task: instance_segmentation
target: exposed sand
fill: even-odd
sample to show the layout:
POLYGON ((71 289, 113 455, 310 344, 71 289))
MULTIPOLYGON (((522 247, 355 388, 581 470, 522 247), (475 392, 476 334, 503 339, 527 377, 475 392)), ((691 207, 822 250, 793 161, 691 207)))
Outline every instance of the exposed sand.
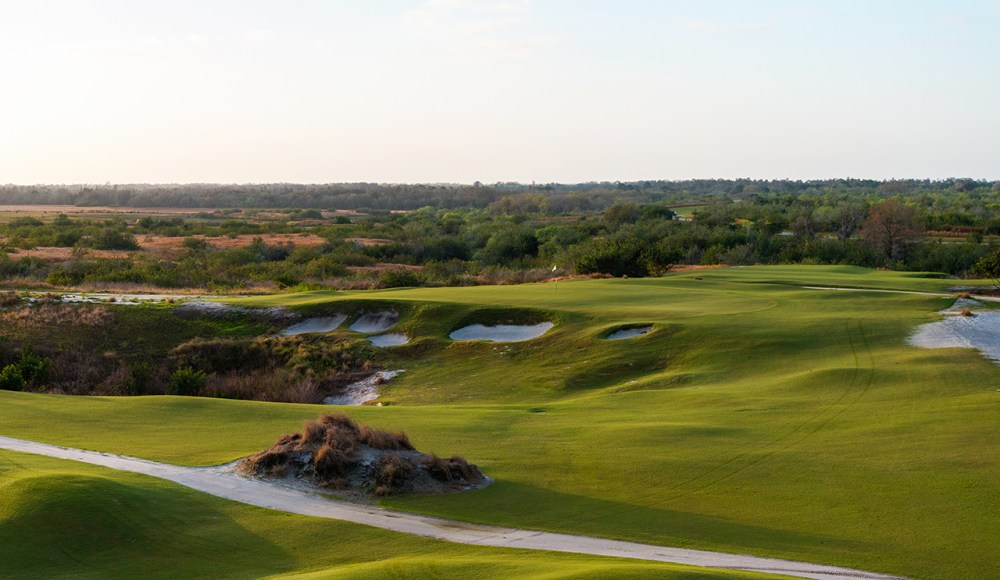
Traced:
POLYGON ((976 300, 959 298, 953 306, 940 312, 946 316, 943 320, 922 325, 916 331, 908 340, 910 344, 923 348, 976 348, 986 357, 1000 364, 1000 312, 986 311, 975 311, 973 316, 961 316, 960 311, 964 309, 970 309, 982 304, 976 300))
POLYGON ((902 580, 898 577, 833 566, 717 552, 674 548, 591 537, 489 526, 381 509, 377 507, 333 500, 298 489, 274 484, 259 479, 241 477, 233 472, 233 465, 204 468, 178 466, 111 454, 60 447, 0 436, 0 448, 88 463, 164 479, 213 495, 251 505, 297 514, 341 520, 389 530, 464 544, 577 553, 675 563, 696 566, 766 572, 817 580, 842 580, 846 577, 870 580, 902 580))
POLYGON ((392 333, 386 334, 367 337, 373 346, 381 348, 405 345, 409 342, 409 338, 406 334, 392 333))
POLYGON ((281 332, 281 336, 290 336, 309 333, 326 333, 336 329, 346 320, 347 315, 338 314, 338 315, 327 317, 316 317, 303 320, 287 328, 281 332))
POLYGON ((332 405, 342 405, 357 406, 379 398, 378 386, 394 378, 404 371, 400 370, 379 371, 369 377, 346 386, 341 394, 324 398, 323 404, 332 405))
POLYGON ((399 320, 399 314, 393 311, 384 311, 372 312, 363 314, 349 326, 350 330, 361 333, 377 333, 384 332, 396 324, 399 320))
MULTIPOLYGON (((33 302, 46 297, 52 297, 64 303, 112 304, 127 305, 137 305, 145 303, 180 302, 187 300, 202 300, 206 298, 217 298, 221 296, 182 294, 154 294, 132 293, 109 293, 105 292, 95 293, 68 293, 62 294, 33 292, 28 295, 27 300, 33 302)), ((199 302, 199 304, 209 304, 223 306, 217 303, 199 302)))
POLYGON ((647 334, 652 331, 653 326, 644 326, 642 327, 636 327, 620 329, 609 334, 606 338, 609 340, 618 340, 635 338, 647 334))
POLYGON ((506 325, 486 326, 479 324, 473 324, 454 331, 449 335, 452 340, 460 341, 481 340, 496 342, 518 342, 525 341, 540 337, 555 325, 551 322, 544 322, 534 325, 506 325))

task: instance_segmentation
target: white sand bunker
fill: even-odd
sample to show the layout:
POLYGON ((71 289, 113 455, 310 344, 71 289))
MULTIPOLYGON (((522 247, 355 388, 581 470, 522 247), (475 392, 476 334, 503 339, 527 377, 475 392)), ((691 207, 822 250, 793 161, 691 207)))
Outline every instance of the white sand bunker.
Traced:
POLYGON ((551 322, 544 322, 534 325, 506 325, 486 326, 479 324, 473 324, 454 331, 449 335, 451 339, 456 341, 479 340, 498 342, 518 342, 530 340, 541 336, 555 325, 551 322))
POLYGON ((635 338, 647 334, 651 332, 653 328, 650 324, 649 326, 634 327, 619 329, 607 335, 606 339, 611 340, 618 340, 635 338))
POLYGON ((393 333, 385 334, 367 337, 373 346, 381 348, 404 345, 409 342, 409 338, 406 334, 393 333))
POLYGON ((350 330, 361 333, 375 333, 384 332, 396 324, 399 320, 399 315, 395 311, 386 311, 372 312, 361 315, 349 328, 350 330))
POLYGON ((338 315, 327 317, 315 317, 306 319, 287 328, 281 332, 281 336, 290 336, 309 333, 325 333, 330 332, 338 328, 346 319, 346 315, 338 314, 338 315))
POLYGON ((959 299, 952 307, 941 312, 947 315, 943 320, 922 325, 908 340, 910 344, 923 348, 974 348, 993 361, 1000 363, 1000 312, 977 312, 970 316, 961 315, 959 310, 981 304, 973 300, 959 299))
POLYGON ((357 406, 373 400, 379 397, 378 387, 388 381, 394 378, 404 371, 402 370, 390 370, 388 371, 379 371, 367 378, 348 385, 344 388, 343 392, 338 395, 324 398, 323 403, 329 405, 352 405, 357 406))

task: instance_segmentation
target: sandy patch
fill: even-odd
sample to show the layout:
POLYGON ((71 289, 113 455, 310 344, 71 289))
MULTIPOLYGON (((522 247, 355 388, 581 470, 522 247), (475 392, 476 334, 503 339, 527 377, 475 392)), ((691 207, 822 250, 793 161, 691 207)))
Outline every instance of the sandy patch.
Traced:
POLYGON ((405 344, 409 343, 409 338, 406 334, 393 333, 385 334, 367 337, 373 346, 381 348, 405 345, 405 344))
POLYGON ((396 370, 379 371, 367 378, 347 385, 339 395, 325 397, 322 404, 333 405, 350 405, 354 406, 361 405, 374 400, 379 396, 378 387, 399 375, 405 370, 400 369, 396 370))
POLYGON ((372 312, 363 314, 348 327, 351 331, 362 333, 379 333, 384 332, 399 322, 399 315, 394 311, 387 310, 385 311, 372 312))
POLYGON ((973 312, 971 316, 962 315, 961 312, 982 304, 977 300, 959 298, 953 306, 940 312, 946 316, 943 320, 922 325, 916 331, 908 340, 909 344, 919 347, 931 349, 940 348, 973 348, 979 350, 982 355, 1000 365, 1000 312, 983 311, 973 312))
POLYGON ((348 237, 350 238, 344 238, 345 241, 350 242, 362 247, 388 245, 394 243, 393 240, 380 238, 348 237))
MULTIPOLYGON (((326 239, 313 234, 247 234, 232 237, 228 236, 219 236, 209 237, 198 235, 190 237, 203 240, 211 247, 221 249, 227 249, 247 247, 260 237, 266 245, 291 245, 295 247, 318 247, 328 243, 326 239)), ((185 237, 163 236, 137 236, 137 241, 141 249, 152 252, 171 253, 183 252, 185 249, 183 245, 185 237)))
POLYGON ((295 324, 287 328, 281 332, 281 336, 290 336, 309 333, 325 333, 333 331, 337 328, 346 320, 347 315, 339 314, 334 316, 309 318, 295 324))
POLYGON ((479 340, 498 342, 518 342, 525 341, 540 337, 555 325, 551 322, 544 322, 534 325, 506 325, 486 326, 479 324, 469 325, 454 331, 449 335, 452 340, 460 341, 479 340))
POLYGON ((221 211, 221 208, 171 208, 151 207, 147 208, 127 207, 95 206, 53 205, 0 205, 0 213, 53 214, 79 215, 84 214, 127 214, 150 215, 196 215, 203 212, 212 212, 221 211))
POLYGON ((609 340, 618 340, 635 338, 650 333, 654 327, 647 326, 627 328, 616 330, 605 337, 609 340))
MULTIPOLYGON (((70 247, 37 247, 30 249, 21 249, 8 253, 9 257, 14 260, 27 257, 48 261, 66 261, 74 258, 74 248, 70 247)), ((127 258, 135 252, 107 250, 85 249, 80 257, 103 258, 127 258)))

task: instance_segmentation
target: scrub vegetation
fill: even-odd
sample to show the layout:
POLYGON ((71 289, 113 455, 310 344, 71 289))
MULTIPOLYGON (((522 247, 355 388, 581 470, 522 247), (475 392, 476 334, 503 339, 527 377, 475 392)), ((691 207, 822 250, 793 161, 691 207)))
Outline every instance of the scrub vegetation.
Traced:
POLYGON ((946 181, 760 181, 740 180, 528 185, 504 184, 466 186, 384 186, 367 184, 311 186, 119 186, 112 188, 1 187, 0 203, 63 203, 57 214, 22 207, 0 214, 0 276, 8 286, 46 288, 140 288, 196 289, 226 293, 300 290, 508 284, 543 280, 555 275, 656 276, 680 266, 776 264, 840 264, 982 276, 999 271, 1000 185, 954 178, 946 181), (186 213, 164 208, 178 205, 190 208, 186 213), (96 212, 94 205, 112 206, 96 212))

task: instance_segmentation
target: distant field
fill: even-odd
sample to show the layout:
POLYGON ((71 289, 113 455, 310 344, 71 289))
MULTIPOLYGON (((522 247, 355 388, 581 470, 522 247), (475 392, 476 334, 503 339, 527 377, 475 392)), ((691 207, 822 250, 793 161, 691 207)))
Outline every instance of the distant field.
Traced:
MULTIPOLYGON (((415 342, 387 355, 386 366, 407 371, 383 388, 382 407, 348 408, 350 416, 373 425, 406 430, 418 447, 442 454, 461 453, 497 480, 494 486, 454 496, 399 498, 384 502, 394 508, 474 521, 834 564, 922 578, 989 578, 1000 565, 1000 502, 995 483, 1000 477, 998 367, 969 350, 920 350, 904 341, 917 325, 934 320, 951 299, 929 295, 806 289, 808 285, 945 293, 955 280, 849 267, 786 266, 713 269, 670 274, 658 279, 569 280, 556 283, 493 287, 396 289, 371 292, 314 292, 235 300, 241 305, 280 305, 331 313, 361 300, 404 312, 400 326, 415 342), (557 323, 544 337, 523 344, 451 343, 446 335, 463 321, 502 319, 506 316, 541 317, 557 323), (653 325, 654 331, 637 339, 609 342, 601 337, 616 327, 640 323, 653 325)), ((323 407, 174 397, 76 398, 0 392, 0 434, 186 464, 218 464, 257 450, 328 409, 323 407)), ((266 528, 278 520, 311 551, 313 525, 299 518, 272 516, 258 524, 258 513, 129 478, 128 494, 158 493, 155 502, 194 501, 239 514, 240 533, 277 542, 266 528)), ((481 565, 492 557, 458 552, 439 557, 442 566, 481 565)), ((36 469, 18 458, 5 464, 4 482, 36 469)), ((105 493, 102 483, 83 478, 80 493, 105 493)), ((52 461, 46 468, 52 474, 87 470, 52 461)), ((630 563, 606 575, 650 572, 630 563)), ((24 497, 23 506, 43 502, 47 492, 24 497)), ((352 543, 345 558, 370 553, 352 543)), ((152 527, 158 511, 135 524, 152 527)), ((235 553, 219 566, 237 566, 235 553)), ((604 569, 579 575, 606 576, 604 569)))
POLYGON ((53 217, 60 214, 71 216, 93 217, 108 216, 167 216, 190 217, 202 212, 218 211, 216 208, 209 209, 187 208, 138 208, 103 206, 46 205, 0 205, 0 220, 7 220, 17 217, 53 217))
MULTIPOLYGON (((134 207, 100 206, 50 205, 0 205, 0 223, 20 217, 52 218, 60 214, 68 216, 95 219, 118 217, 119 218, 136 219, 147 216, 162 217, 198 218, 206 214, 215 214, 222 217, 244 218, 249 217, 272 219, 287 218, 287 214, 275 209, 261 209, 176 207, 134 207)), ((343 215, 359 215, 355 210, 323 210, 324 216, 343 215)))

